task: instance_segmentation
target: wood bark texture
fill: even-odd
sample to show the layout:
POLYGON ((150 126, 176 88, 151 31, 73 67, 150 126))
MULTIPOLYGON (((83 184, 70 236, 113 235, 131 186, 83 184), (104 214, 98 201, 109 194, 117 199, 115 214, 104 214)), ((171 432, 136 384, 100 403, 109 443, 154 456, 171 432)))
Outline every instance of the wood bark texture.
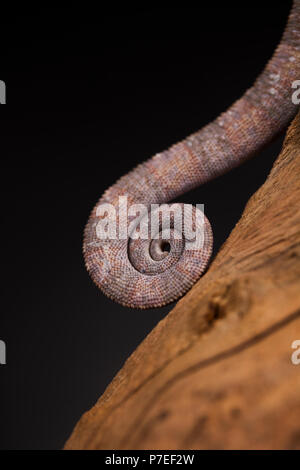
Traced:
POLYGON ((80 419, 66 445, 67 449, 300 449, 300 365, 294 365, 291 360, 293 342, 300 339, 300 112, 288 130, 283 148, 263 186, 251 197, 239 221, 207 272, 192 289, 154 329, 130 357, 94 407, 80 419))

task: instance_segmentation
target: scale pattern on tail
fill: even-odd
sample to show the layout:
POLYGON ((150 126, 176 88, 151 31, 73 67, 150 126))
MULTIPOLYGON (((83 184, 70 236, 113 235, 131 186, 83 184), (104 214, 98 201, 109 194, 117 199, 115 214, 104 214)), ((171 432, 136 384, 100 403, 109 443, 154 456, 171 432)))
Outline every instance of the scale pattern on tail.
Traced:
MULTIPOLYGON (((125 306, 137 308, 148 308, 162 306, 182 296, 196 281, 206 269, 212 251, 213 237, 209 221, 204 217, 204 244, 200 250, 186 250, 184 235, 180 241, 175 239, 173 229, 168 240, 170 251, 165 252, 158 240, 99 240, 95 229, 99 218, 96 212, 99 204, 108 203, 118 207, 120 196, 126 196, 129 204, 142 203, 150 209, 150 204, 161 204, 174 200, 178 196, 229 171, 254 155, 286 127, 295 114, 297 110, 291 99, 293 81, 300 79, 300 0, 294 0, 286 28, 280 43, 264 70, 250 89, 225 112, 212 122, 186 139, 143 163, 120 179, 106 191, 93 210, 85 228, 83 250, 86 267, 97 286, 109 297, 125 306)), ((163 226, 159 230, 163 233, 163 226)))

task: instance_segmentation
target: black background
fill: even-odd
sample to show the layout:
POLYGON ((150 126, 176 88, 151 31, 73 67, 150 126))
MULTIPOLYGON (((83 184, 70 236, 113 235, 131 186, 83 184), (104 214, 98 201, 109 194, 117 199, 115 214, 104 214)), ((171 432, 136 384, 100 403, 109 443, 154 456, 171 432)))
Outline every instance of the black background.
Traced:
MULTIPOLYGON (((2 283, 0 337, 7 344, 7 365, 0 367, 0 449, 44 449, 61 448, 81 414, 92 406, 129 355, 147 334, 172 307, 146 311, 129 310, 110 301, 96 289, 84 268, 81 250, 83 228, 92 207, 107 187, 138 163, 185 137, 213 119, 243 93, 263 67, 281 36, 291 1, 257 3, 200 3, 197 8, 154 8, 97 10, 51 9, 27 10, 4 14, 0 18, 1 41, 0 78, 7 84, 7 105, 0 108, 2 211, 2 283)), ((249 197, 263 183, 281 146, 281 138, 245 165, 181 198, 183 202, 203 203, 214 230, 215 254, 237 221, 249 197)))

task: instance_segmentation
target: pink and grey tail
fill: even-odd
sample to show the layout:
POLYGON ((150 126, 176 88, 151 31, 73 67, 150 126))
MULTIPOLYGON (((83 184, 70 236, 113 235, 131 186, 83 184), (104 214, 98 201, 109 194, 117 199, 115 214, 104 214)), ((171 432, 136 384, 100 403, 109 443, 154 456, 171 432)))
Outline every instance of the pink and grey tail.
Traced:
POLYGON ((144 215, 147 220, 151 204, 163 204, 190 190, 231 170, 258 152, 286 127, 297 111, 297 106, 292 101, 292 84, 296 79, 300 80, 300 0, 295 0, 289 18, 283 37, 272 58, 251 88, 225 112, 212 122, 183 141, 160 153, 143 163, 120 179, 106 191, 93 210, 85 228, 83 250, 86 267, 97 286, 109 297, 125 306, 140 308, 148 308, 162 306, 180 297, 196 282, 208 265, 213 243, 212 231, 208 221, 204 216, 203 231, 204 239, 202 247, 196 250, 187 250, 184 234, 179 241, 174 235, 174 225, 167 241, 169 248, 166 252, 159 239, 165 239, 162 225, 159 229, 161 236, 152 240, 111 239, 101 240, 97 237, 96 227, 99 220, 97 209, 102 203, 109 203, 118 208, 120 196, 126 196, 129 204, 144 204, 148 209, 144 215))

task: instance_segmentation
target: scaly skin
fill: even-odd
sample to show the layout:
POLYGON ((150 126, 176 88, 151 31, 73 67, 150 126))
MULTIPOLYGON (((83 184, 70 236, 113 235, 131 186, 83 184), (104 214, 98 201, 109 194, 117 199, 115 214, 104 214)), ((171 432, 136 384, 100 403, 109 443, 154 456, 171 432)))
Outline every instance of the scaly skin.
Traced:
POLYGON ((272 58, 251 88, 224 113, 215 120, 183 141, 143 163, 123 177, 106 191, 93 210, 85 229, 83 249, 86 267, 97 286, 109 297, 125 306, 140 308, 148 308, 162 306, 178 298, 188 290, 206 269, 212 250, 213 239, 210 225, 206 217, 204 227, 204 246, 197 250, 186 250, 184 237, 179 241, 174 239, 172 231, 169 241, 171 248, 169 253, 164 252, 158 240, 98 240, 95 226, 99 220, 96 211, 99 204, 112 203, 117 209, 120 196, 127 196, 129 205, 139 203, 145 204, 149 209, 151 204, 160 204, 165 203, 190 190, 231 170, 258 152, 279 133, 286 127, 297 111, 297 107, 292 102, 292 82, 300 78, 300 0, 295 0, 289 18, 283 37, 272 58))

